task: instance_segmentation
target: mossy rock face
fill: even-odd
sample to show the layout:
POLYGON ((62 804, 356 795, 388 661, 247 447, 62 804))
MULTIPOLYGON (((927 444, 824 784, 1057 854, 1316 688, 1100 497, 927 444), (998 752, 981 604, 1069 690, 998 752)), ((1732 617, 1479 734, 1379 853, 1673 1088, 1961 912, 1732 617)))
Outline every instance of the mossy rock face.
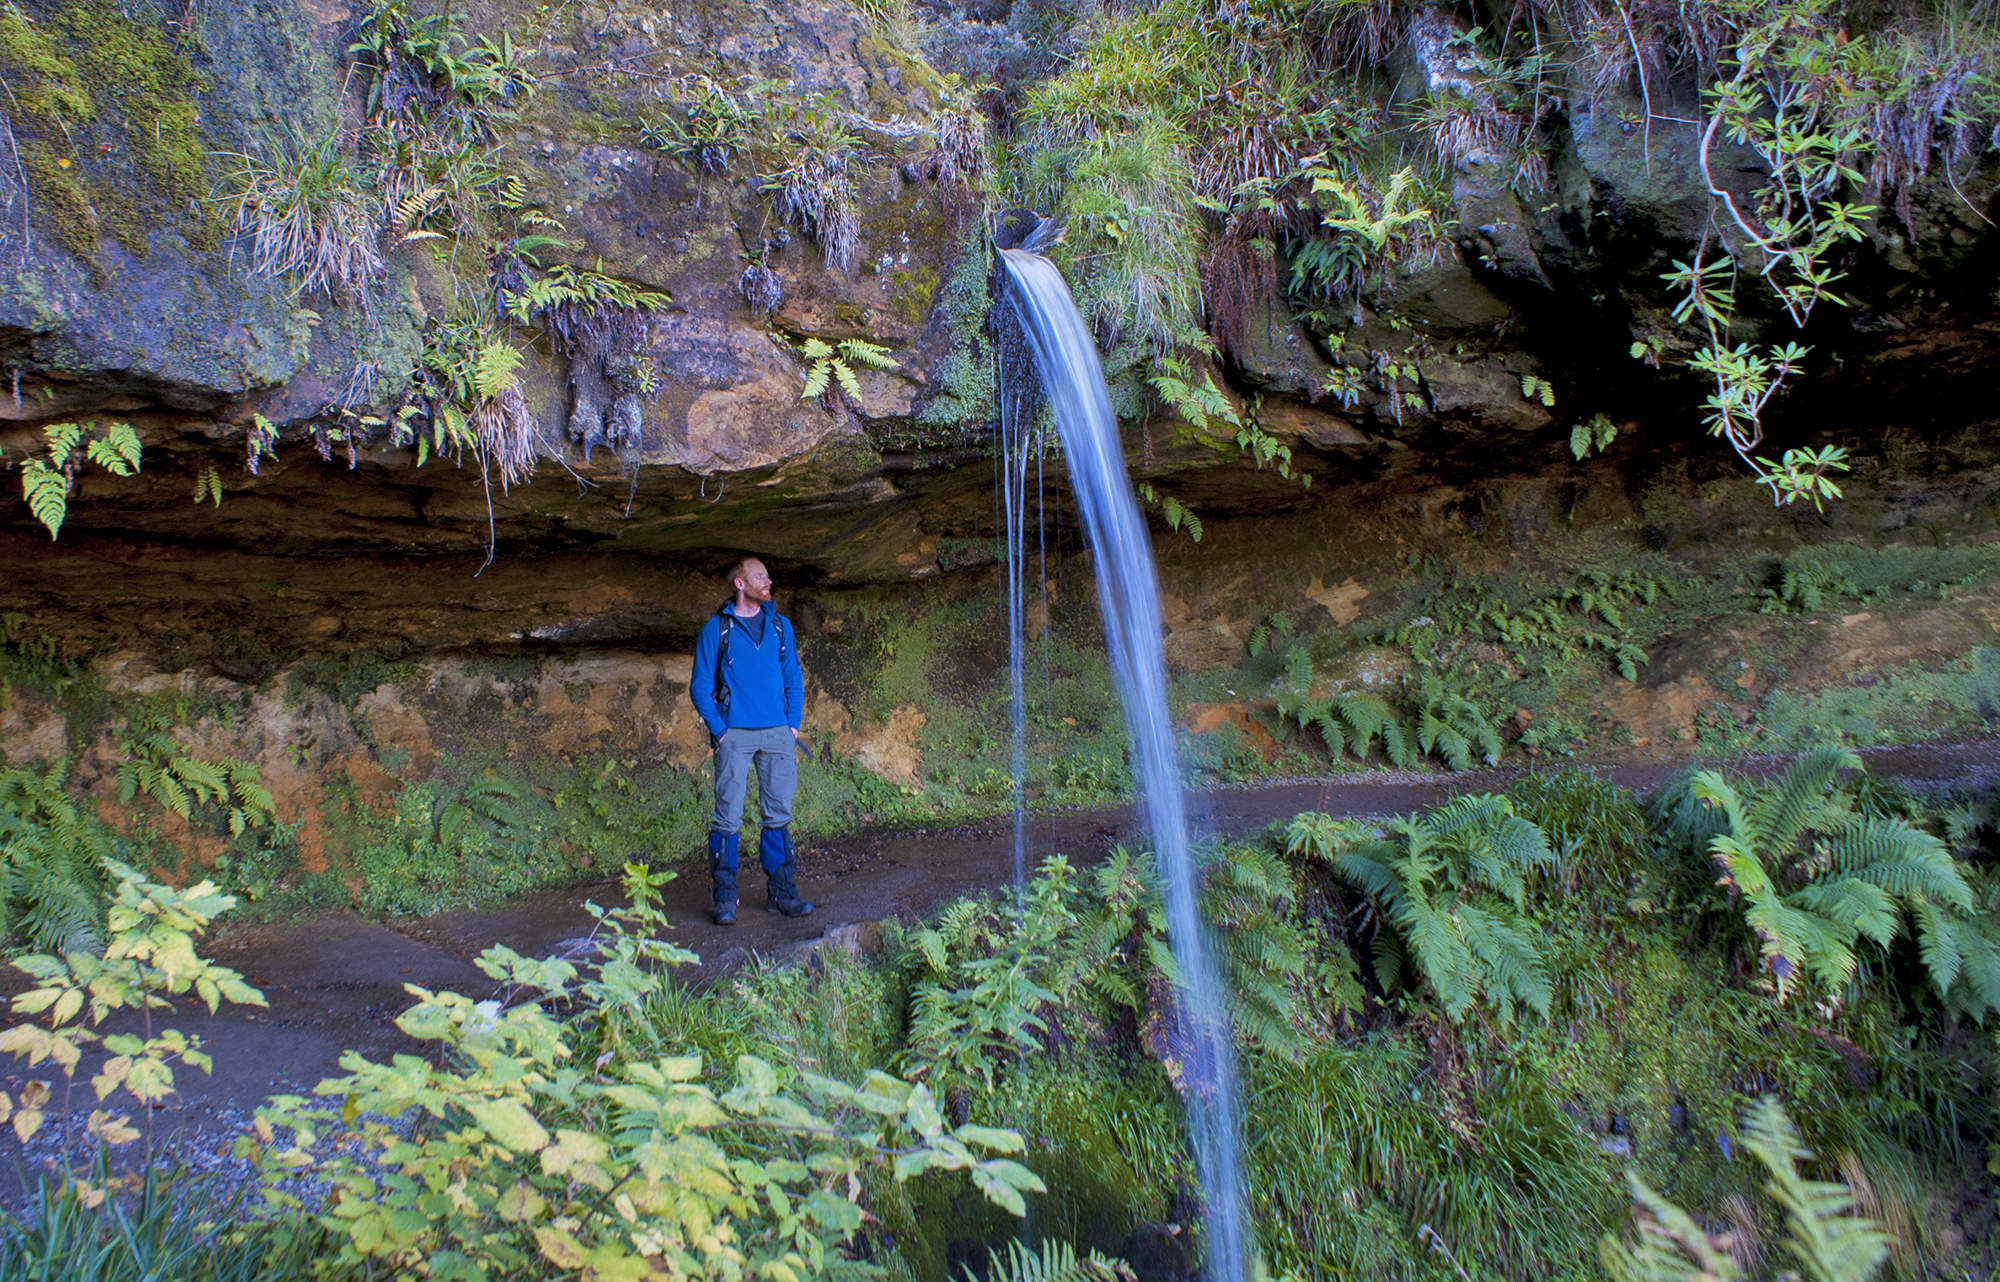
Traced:
POLYGON ((227 154, 256 148, 275 125, 322 130, 337 121, 333 64, 313 43, 313 21, 303 8, 273 0, 227 0, 203 7, 199 20, 165 21, 147 9, 122 9, 106 0, 64 4, 30 0, 0 15, 0 73, 19 100, 13 117, 27 190, 0 231, 0 361, 107 398, 137 396, 180 408, 204 407, 293 378, 307 358, 306 332, 283 284, 255 276, 225 242, 231 210, 215 198, 227 154))

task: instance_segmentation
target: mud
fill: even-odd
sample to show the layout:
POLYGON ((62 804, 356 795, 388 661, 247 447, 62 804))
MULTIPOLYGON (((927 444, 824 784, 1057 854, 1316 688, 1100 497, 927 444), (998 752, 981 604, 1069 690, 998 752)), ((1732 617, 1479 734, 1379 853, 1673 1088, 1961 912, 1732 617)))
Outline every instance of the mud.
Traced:
MULTIPOLYGON (((585 903, 614 904, 619 885, 607 882, 527 895, 508 906, 377 924, 342 912, 240 929, 218 938, 206 951, 265 991, 269 1009, 226 1007, 214 1016, 190 1003, 159 1021, 200 1037, 215 1066, 212 1076, 179 1069, 180 1099, 153 1118, 161 1151, 200 1167, 224 1164, 231 1140, 263 1098, 279 1093, 308 1094, 349 1049, 377 1060, 419 1049, 393 1023, 410 1001, 405 984, 485 996, 494 988, 472 960, 496 942, 527 955, 584 954, 593 921, 585 903)), ((665 888, 665 906, 677 941, 702 959, 685 978, 704 984, 757 956, 779 962, 803 960, 845 926, 894 918, 915 919, 968 892, 1004 885, 1011 877, 1011 825, 1001 822, 950 829, 866 833, 826 846, 801 850, 801 890, 820 906, 807 918, 786 918, 764 910, 760 872, 746 868, 739 925, 719 928, 709 920, 705 867, 687 867, 665 888)), ((1215 836, 1241 836, 1310 809, 1343 816, 1389 815, 1424 808, 1458 793, 1502 790, 1520 771, 1492 770, 1448 775, 1371 772, 1194 794, 1191 806, 1198 829, 1215 836)), ((1870 770, 1921 790, 1992 788, 2000 779, 2000 735, 1863 752, 1870 770)), ((1132 806, 1032 817, 1030 865, 1058 852, 1084 867, 1139 833, 1132 806)), ((0 1157, 29 1176, 57 1151, 60 1127, 53 1123, 25 1147, 0 1130, 0 1157)), ((1594 766, 1598 774, 1641 793, 1655 787, 1678 766, 1661 760, 1594 766)), ((61 1104, 59 1079, 46 1063, 38 1070, 12 1069, 0 1082, 11 1091, 30 1078, 52 1081, 61 1104)), ((95 1106, 87 1058, 70 1102, 79 1115, 95 1106)), ((1733 762, 1737 771, 1760 776, 1783 769, 1784 757, 1733 762)))

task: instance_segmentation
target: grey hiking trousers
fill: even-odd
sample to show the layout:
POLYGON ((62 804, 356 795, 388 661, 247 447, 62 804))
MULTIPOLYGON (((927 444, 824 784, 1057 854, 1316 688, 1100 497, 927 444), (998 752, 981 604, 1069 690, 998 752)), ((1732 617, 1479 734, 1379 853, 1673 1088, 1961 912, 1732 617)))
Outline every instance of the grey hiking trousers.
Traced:
POLYGON ((710 822, 710 832, 735 833, 740 830, 747 791, 749 770, 754 762, 758 778, 762 828, 787 828, 791 818, 791 807, 797 784, 796 740, 790 728, 782 726, 757 729, 729 728, 714 752, 715 807, 710 822))

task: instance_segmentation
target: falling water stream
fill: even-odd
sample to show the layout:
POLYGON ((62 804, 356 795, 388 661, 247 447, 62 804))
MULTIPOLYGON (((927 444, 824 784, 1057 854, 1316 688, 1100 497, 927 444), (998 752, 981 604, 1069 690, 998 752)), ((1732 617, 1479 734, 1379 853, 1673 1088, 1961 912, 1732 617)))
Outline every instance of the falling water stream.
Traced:
MULTIPOLYGON (((1089 545, 1114 678, 1128 726, 1143 812, 1152 837, 1172 947, 1182 978, 1179 1017, 1191 1128, 1206 1210, 1204 1246, 1212 1282, 1245 1282, 1247 1253, 1240 1188, 1236 1069, 1221 978, 1199 913, 1188 821, 1168 714, 1157 581, 1147 528, 1132 491, 1097 349, 1061 275, 1045 257, 1021 248, 999 251, 1009 285, 1008 293, 1053 415, 1089 545)), ((1020 658, 1024 561, 1017 503, 1009 503, 1010 617, 1016 788, 1020 788, 1022 709, 1020 658)), ((1026 429, 1002 372, 1003 483, 1017 500, 1025 484, 1026 429)), ((1025 857, 1017 808, 1016 861, 1025 857)))

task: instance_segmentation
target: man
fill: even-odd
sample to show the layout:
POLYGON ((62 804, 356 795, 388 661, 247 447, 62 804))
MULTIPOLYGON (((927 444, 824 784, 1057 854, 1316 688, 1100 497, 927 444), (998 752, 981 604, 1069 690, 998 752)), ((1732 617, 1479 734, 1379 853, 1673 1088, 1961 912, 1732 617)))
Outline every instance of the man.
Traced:
POLYGON ((753 557, 732 565, 729 576, 735 595, 705 623, 698 637, 690 685, 691 700, 708 728, 714 747, 715 805, 708 834, 714 918, 717 924, 732 925, 736 921, 739 835, 750 767, 755 764, 762 812, 759 861, 767 876, 769 910, 788 916, 808 915, 816 906, 800 897, 794 881, 795 865, 788 827, 797 778, 795 753, 801 719, 803 680, 793 628, 772 606, 772 583, 765 566, 753 557))

